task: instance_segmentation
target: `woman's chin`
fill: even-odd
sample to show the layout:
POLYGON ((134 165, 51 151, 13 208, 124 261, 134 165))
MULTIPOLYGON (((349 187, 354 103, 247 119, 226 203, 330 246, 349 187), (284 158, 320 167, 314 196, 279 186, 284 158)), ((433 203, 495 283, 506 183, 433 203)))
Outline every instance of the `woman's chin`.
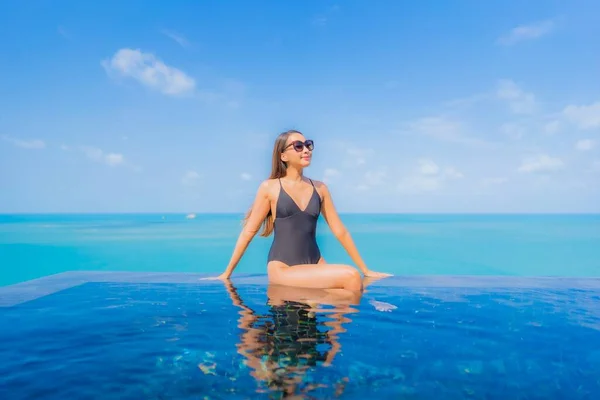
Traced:
POLYGON ((303 167, 307 167, 311 164, 311 160, 310 159, 306 160, 308 159, 303 159, 300 161, 300 165, 303 167))

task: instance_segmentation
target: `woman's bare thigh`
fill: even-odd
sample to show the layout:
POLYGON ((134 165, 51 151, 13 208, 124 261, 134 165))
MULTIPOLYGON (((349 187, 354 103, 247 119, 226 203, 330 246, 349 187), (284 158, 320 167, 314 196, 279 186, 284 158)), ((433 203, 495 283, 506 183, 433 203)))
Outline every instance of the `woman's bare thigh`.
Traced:
POLYGON ((362 291, 362 286, 361 277, 357 270, 351 266, 339 264, 326 264, 322 258, 318 264, 306 264, 290 266, 278 261, 272 261, 268 263, 268 267, 269 283, 278 285, 322 289, 345 289, 355 291, 362 291))

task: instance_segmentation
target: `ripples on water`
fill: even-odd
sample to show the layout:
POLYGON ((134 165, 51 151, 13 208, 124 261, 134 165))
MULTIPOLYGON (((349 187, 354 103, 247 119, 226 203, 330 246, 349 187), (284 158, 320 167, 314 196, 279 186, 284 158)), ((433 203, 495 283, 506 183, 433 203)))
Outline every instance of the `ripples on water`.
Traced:
POLYGON ((493 290, 450 288, 417 289, 371 286, 358 305, 339 293, 280 290, 257 285, 232 286, 219 283, 203 285, 163 284, 113 284, 89 283, 13 307, 1 308, 0 353, 0 399, 64 399, 73 398, 124 399, 285 398, 538 399, 600 399, 600 312, 597 306, 600 292, 591 290, 493 290), (389 312, 378 312, 372 300, 395 305, 389 312))

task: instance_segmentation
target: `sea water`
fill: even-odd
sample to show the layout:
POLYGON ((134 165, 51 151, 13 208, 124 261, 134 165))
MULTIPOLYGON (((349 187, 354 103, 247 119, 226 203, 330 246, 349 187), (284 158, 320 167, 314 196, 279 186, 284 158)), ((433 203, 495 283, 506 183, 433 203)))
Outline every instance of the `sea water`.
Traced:
MULTIPOLYGON (((343 214, 342 219, 350 232, 359 251, 369 268, 398 275, 506 275, 529 276, 600 276, 600 215, 413 215, 391 214, 343 214)), ((241 214, 198 214, 193 218, 186 218, 185 214, 158 214, 0 215, 0 286, 24 281, 66 271, 80 270, 220 273, 226 268, 241 228, 241 214)), ((265 273, 267 256, 272 237, 264 238, 256 235, 234 273, 265 273)), ((353 263, 332 233, 322 216, 319 222, 317 239, 324 257, 328 263, 353 263)))

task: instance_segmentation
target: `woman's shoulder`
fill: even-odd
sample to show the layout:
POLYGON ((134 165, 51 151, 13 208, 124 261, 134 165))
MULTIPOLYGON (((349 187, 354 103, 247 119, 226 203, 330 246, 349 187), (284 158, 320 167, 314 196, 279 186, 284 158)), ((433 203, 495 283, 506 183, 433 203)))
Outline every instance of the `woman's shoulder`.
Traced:
POLYGON ((312 182, 315 188, 323 200, 324 196, 328 193, 328 188, 325 182, 322 181, 309 178, 312 182))
POLYGON ((270 188, 274 186, 276 184, 278 184, 278 178, 267 178, 262 181, 260 185, 261 187, 270 188))
POLYGON ((269 196, 273 195, 275 190, 278 189, 278 180, 276 177, 275 179, 267 178, 260 182, 259 186, 258 191, 269 195, 269 196))
POLYGON ((327 188, 326 184, 322 181, 311 178, 308 178, 313 184, 315 187, 320 188, 327 188))

